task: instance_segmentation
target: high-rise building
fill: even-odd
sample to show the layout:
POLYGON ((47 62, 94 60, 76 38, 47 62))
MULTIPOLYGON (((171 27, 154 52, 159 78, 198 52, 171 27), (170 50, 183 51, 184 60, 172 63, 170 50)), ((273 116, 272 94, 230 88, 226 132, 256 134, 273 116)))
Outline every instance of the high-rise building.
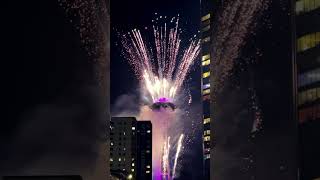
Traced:
POLYGON ((111 174, 115 177, 122 179, 152 180, 152 125, 150 121, 138 121, 133 117, 112 117, 110 124, 110 164, 111 174))
POLYGON ((202 89, 202 95, 203 117, 203 159, 204 179, 210 179, 210 152, 212 147, 210 143, 211 139, 211 134, 210 123, 212 119, 210 111, 210 95, 211 97, 210 88, 211 85, 210 80, 210 67, 211 53, 210 48, 212 43, 213 23, 213 19, 217 13, 214 13, 218 6, 219 1, 203 0, 201 2, 201 61, 201 65, 202 79, 201 83, 202 89))
POLYGON ((137 156, 136 152, 137 144, 137 132, 136 134, 137 126, 137 120, 133 117, 112 117, 110 124, 110 166, 111 174, 118 176, 120 178, 136 179, 136 170, 137 172, 136 164, 136 160, 137 156))
POLYGON ((137 179, 146 180, 151 180, 152 178, 152 125, 150 121, 138 121, 137 126, 137 179))
POLYGON ((300 154, 300 180, 312 180, 320 178, 320 168, 319 164, 320 160, 320 144, 318 140, 320 136, 320 58, 320 0, 297 0, 296 3, 296 45, 297 69, 298 103, 299 126, 300 154))

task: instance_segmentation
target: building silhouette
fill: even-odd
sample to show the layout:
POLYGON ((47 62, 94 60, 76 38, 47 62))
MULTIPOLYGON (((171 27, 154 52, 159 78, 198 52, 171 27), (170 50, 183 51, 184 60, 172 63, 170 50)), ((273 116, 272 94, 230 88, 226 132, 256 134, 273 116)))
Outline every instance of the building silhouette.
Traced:
POLYGON ((218 9, 221 8, 222 0, 214 1, 206 0, 202 0, 201 3, 201 64, 201 69, 202 75, 201 82, 202 96, 203 118, 203 145, 204 179, 210 179, 210 167, 211 155, 211 151, 214 147, 212 141, 213 134, 211 126, 212 125, 211 121, 213 120, 213 113, 212 109, 214 108, 211 102, 212 97, 211 88, 212 82, 210 82, 210 63, 212 60, 212 50, 213 34, 215 27, 214 21, 216 23, 218 9))
POLYGON ((138 121, 137 126, 137 179, 146 180, 151 180, 152 178, 152 125, 150 121, 138 121))
POLYGON ((137 120, 133 117, 112 117, 110 123, 110 169, 112 174, 125 174, 121 176, 133 177, 131 178, 136 180, 136 172, 137 170, 136 165, 137 153, 136 149, 137 143, 137 135, 136 131, 137 127, 137 120))
POLYGON ((150 121, 138 121, 133 117, 112 117, 110 123, 110 166, 111 174, 115 177, 120 179, 147 180, 152 180, 152 125, 150 121))
POLYGON ((320 14, 320 0, 296 0, 295 12, 296 16, 295 20, 296 30, 296 50, 297 72, 297 85, 298 93, 297 97, 298 103, 299 137, 300 149, 300 180, 311 180, 320 178, 320 166, 318 165, 320 161, 320 145, 317 140, 320 136, 319 132, 320 128, 320 60, 320 20, 319 22, 320 14))
POLYGON ((217 9, 220 1, 201 0, 201 5, 201 40, 201 77, 202 75, 201 82, 202 95, 203 123, 203 171, 204 179, 210 179, 210 170, 211 150, 213 147, 211 143, 210 144, 211 138, 211 129, 210 127, 212 118, 211 113, 212 104, 210 103, 211 97, 210 86, 211 88, 210 75, 211 48, 213 36, 214 26, 214 21, 217 9))

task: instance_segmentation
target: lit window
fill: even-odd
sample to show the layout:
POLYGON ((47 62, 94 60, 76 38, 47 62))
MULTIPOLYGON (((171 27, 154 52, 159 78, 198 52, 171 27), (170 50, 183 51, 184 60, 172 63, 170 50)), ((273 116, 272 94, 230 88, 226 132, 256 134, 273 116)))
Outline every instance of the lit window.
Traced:
POLYGON ((147 130, 147 133, 151 133, 151 130, 147 130))
POLYGON ((118 161, 121 162, 121 158, 119 158, 118 161))
POLYGON ((149 169, 152 167, 149 165, 147 165, 146 168, 149 169))
POLYGON ((147 174, 151 173, 149 172, 151 171, 146 171, 147 174))
POLYGON ((202 21, 202 26, 206 26, 206 25, 210 24, 211 20, 210 19, 206 19, 208 20, 202 21))
POLYGON ((209 30, 210 29, 210 25, 205 26, 202 30, 202 32, 205 32, 209 30))
POLYGON ((150 153, 150 150, 146 150, 146 153, 150 153))
POLYGON ((210 123, 211 119, 209 118, 205 118, 204 120, 204 124, 206 124, 210 123))
POLYGON ((135 130, 135 127, 132 127, 132 130, 135 130))
POLYGON ((204 136, 209 135, 210 135, 210 130, 206 130, 205 132, 204 130, 204 136))
POLYGON ((112 147, 114 145, 112 141, 110 144, 112 147))
POLYGON ((123 133, 124 137, 126 134, 124 131, 123 133))
POLYGON ((110 161, 113 162, 113 158, 110 158, 110 161))
POLYGON ((202 43, 205 43, 210 42, 211 39, 209 35, 207 38, 206 36, 203 40, 202 38, 202 43))
POLYGON ((320 7, 320 0, 299 0, 297 1, 296 2, 296 14, 300 14, 314 10, 320 7))
POLYGON ((207 60, 206 60, 202 62, 202 66, 206 66, 210 64, 210 59, 209 59, 207 60))
POLYGON ((210 54, 205 54, 207 55, 202 56, 202 61, 204 61, 210 59, 210 54))
POLYGON ((314 89, 309 89, 305 91, 299 92, 298 97, 298 104, 301 105, 305 104, 306 103, 313 102, 319 99, 320 99, 320 88, 312 88, 314 89))
POLYGON ((136 166, 134 165, 136 164, 132 163, 132 167, 136 166))
POLYGON ((203 74, 203 78, 206 78, 210 76, 210 72, 209 71, 204 73, 203 74))
POLYGON ((133 172, 136 170, 132 169, 130 170, 133 172))
POLYGON ((204 141, 207 141, 205 142, 210 141, 210 136, 205 136, 204 139, 204 141))
POLYGON ((209 19, 210 19, 211 16, 210 13, 206 15, 201 18, 201 21, 205 21, 209 19))
POLYGON ((206 89, 203 91, 203 95, 211 94, 210 93, 210 89, 206 89))
POLYGON ((205 154, 204 157, 205 161, 207 159, 210 159, 210 154, 205 154))
POLYGON ((297 44, 297 51, 300 52, 313 48, 319 45, 320 43, 320 32, 315 32, 317 33, 313 33, 305 35, 299 38, 298 37, 297 44))
POLYGON ((296 14, 300 14, 300 13, 304 12, 304 4, 303 0, 299 0, 301 1, 296 1, 296 14))
POLYGON ((310 71, 307 72, 300 75, 299 74, 298 81, 298 86, 301 87, 315 83, 320 81, 320 68, 310 71))
POLYGON ((210 87, 210 83, 205 84, 203 85, 203 89, 211 88, 210 87))

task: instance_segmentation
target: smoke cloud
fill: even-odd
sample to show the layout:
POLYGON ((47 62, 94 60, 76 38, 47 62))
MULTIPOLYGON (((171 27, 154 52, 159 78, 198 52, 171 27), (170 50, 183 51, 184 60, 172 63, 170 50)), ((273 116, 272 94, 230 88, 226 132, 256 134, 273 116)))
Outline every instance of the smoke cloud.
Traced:
POLYGON ((19 40, 19 46, 14 46, 14 52, 21 52, 22 56, 16 59, 12 59, 15 63, 15 70, 10 69, 10 92, 6 95, 11 98, 6 102, 7 107, 1 128, 1 139, 2 145, 0 151, 0 175, 14 175, 18 176, 31 175, 80 175, 86 180, 108 179, 108 152, 107 131, 109 116, 109 45, 109 1, 84 1, 78 0, 70 2, 67 7, 66 1, 40 1, 22 2, 21 9, 14 4, 9 13, 15 10, 20 19, 18 27, 19 34, 10 34, 9 37, 22 36, 19 40))

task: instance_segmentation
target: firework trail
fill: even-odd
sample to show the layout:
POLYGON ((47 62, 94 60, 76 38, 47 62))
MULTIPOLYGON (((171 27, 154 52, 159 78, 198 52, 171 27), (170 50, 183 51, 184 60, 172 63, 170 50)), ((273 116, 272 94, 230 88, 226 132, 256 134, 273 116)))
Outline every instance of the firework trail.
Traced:
POLYGON ((216 21, 217 27, 214 33, 212 52, 212 62, 211 67, 215 84, 214 88, 214 92, 218 92, 223 88, 223 83, 232 73, 233 68, 239 55, 245 39, 254 25, 253 21, 260 16, 257 15, 267 8, 269 4, 269 0, 231 0, 226 3, 223 10, 219 16, 217 22, 216 21))
POLYGON ((179 18, 172 18, 169 24, 165 23, 164 26, 153 25, 154 44, 150 46, 143 38, 140 30, 135 29, 121 37, 121 43, 125 50, 123 54, 133 67, 136 74, 139 78, 152 102, 157 102, 159 99, 164 97, 174 101, 177 93, 181 88, 183 83, 190 68, 200 51, 200 40, 195 39, 191 39, 188 48, 181 52, 180 47, 181 41, 180 34, 183 33, 179 29, 179 18), (177 61, 180 54, 182 58, 177 61), (170 26, 174 26, 171 29, 170 26))
POLYGON ((251 132, 251 133, 258 132, 262 129, 263 125, 263 119, 262 110, 261 108, 258 100, 259 100, 255 89, 251 88, 249 88, 249 93, 251 94, 250 101, 250 108, 253 113, 254 119, 253 126, 251 132))
POLYGON ((184 136, 184 134, 181 134, 179 139, 178 142, 177 152, 176 152, 174 164, 173 169, 173 174, 172 176, 173 178, 176 177, 176 169, 179 155, 181 151, 182 143, 184 136))
POLYGON ((163 150, 162 163, 162 176, 167 177, 170 173, 169 163, 170 147, 170 136, 169 138, 168 136, 167 141, 164 142, 163 150))
MULTIPOLYGON (((254 29, 258 19, 262 17, 262 13, 269 7, 270 0, 228 0, 223 4, 224 6, 221 12, 217 17, 215 24, 215 28, 213 32, 213 39, 211 53, 211 62, 210 66, 211 74, 212 75, 210 81, 214 83, 211 90, 213 92, 211 97, 213 97, 211 101, 216 108, 212 111, 215 113, 215 117, 222 119, 228 117, 228 112, 238 112, 234 106, 227 106, 221 107, 222 104, 227 101, 231 104, 239 104, 240 106, 242 100, 238 99, 239 95, 233 92, 236 92, 224 87, 235 79, 241 79, 238 77, 234 79, 230 76, 234 76, 234 67, 242 63, 249 64, 256 62, 256 59, 253 60, 240 58, 242 48, 248 35, 255 35, 254 29), (234 96, 227 100, 222 96, 229 93, 230 94, 234 94, 234 96)), ((212 177, 215 179, 234 179, 234 175, 230 174, 230 172, 234 172, 234 169, 240 169, 243 165, 239 162, 235 160, 239 158, 239 150, 233 150, 228 152, 226 146, 217 140, 215 143, 215 150, 213 155, 215 159, 215 165, 221 167, 220 169, 216 169, 212 177)), ((228 121, 222 121, 219 123, 213 125, 217 128, 214 128, 217 137, 224 138, 233 136, 229 134, 237 134, 240 129, 242 133, 244 128, 239 128, 238 122, 228 121), (229 128, 230 132, 223 132, 225 128, 229 128)), ((259 131, 263 118, 258 99, 253 90, 251 99, 253 108, 250 108, 255 117, 255 123, 252 128, 252 132, 259 131)), ((246 145, 241 145, 239 147, 241 151, 246 145)), ((235 140, 239 137, 231 137, 235 140)), ((243 92, 237 90, 240 94, 243 92)), ((240 115, 237 120, 242 117, 240 115)), ((248 106, 244 108, 247 110, 248 106)))

